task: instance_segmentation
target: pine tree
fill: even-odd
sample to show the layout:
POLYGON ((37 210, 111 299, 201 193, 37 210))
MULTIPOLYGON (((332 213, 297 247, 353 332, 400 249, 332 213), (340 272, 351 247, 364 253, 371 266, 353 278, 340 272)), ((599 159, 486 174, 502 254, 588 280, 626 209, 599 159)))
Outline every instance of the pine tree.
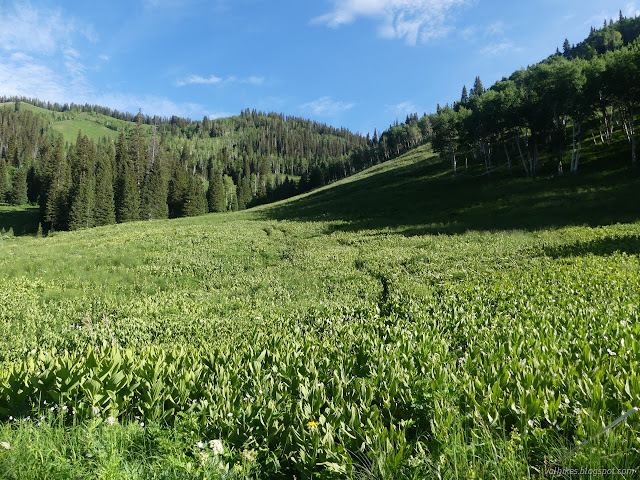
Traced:
POLYGON ((207 201, 202 182, 198 176, 190 175, 188 177, 188 183, 184 198, 183 216, 188 217, 201 215, 207 212, 207 201))
POLYGON ((122 172, 119 182, 122 196, 120 202, 120 209, 116 213, 118 222, 122 222, 135 221, 140 219, 140 198, 136 178, 136 173, 132 162, 127 161, 122 172))
POLYGON ((136 118, 137 122, 136 126, 129 139, 128 145, 129 145, 128 157, 135 175, 135 183, 139 193, 141 192, 145 172, 147 169, 147 151, 145 139, 143 138, 141 126, 142 118, 141 112, 139 112, 136 118))
POLYGON ((47 167, 47 193, 42 197, 43 205, 43 218, 45 222, 49 224, 49 231, 54 229, 61 230, 67 228, 68 216, 68 206, 69 194, 71 183, 71 170, 66 157, 63 152, 62 137, 61 134, 57 139, 47 167))
POLYGON ((26 174, 24 169, 19 169, 14 172, 12 180, 12 187, 10 195, 10 203, 13 205, 22 205, 28 203, 27 190, 26 174))
POLYGON ((150 172, 146 175, 143 191, 143 219, 153 220, 158 219, 166 219, 169 215, 169 210, 167 202, 169 191, 169 183, 167 167, 162 154, 158 152, 150 172))
POLYGON ((96 168, 95 212, 94 217, 96 226, 110 225, 116 223, 115 210, 115 205, 113 183, 113 164, 115 160, 112 149, 107 146, 100 153, 96 168))
POLYGON ((79 131, 75 147, 74 154, 71 158, 72 185, 70 210, 69 217, 69 229, 74 230, 85 228, 94 227, 95 194, 95 147, 88 137, 84 136, 79 131))
POLYGON ((238 178, 237 195, 237 199, 238 209, 241 210, 246 209, 252 200, 252 196, 250 184, 250 178, 246 176, 238 178))
POLYGON ((11 189, 8 176, 6 163, 4 159, 0 158, 0 202, 8 201, 8 196, 11 189))
POLYGON ((570 43, 566 37, 563 44, 563 55, 565 58, 569 58, 571 49, 570 43))
POLYGON ((182 164, 179 160, 175 159, 171 165, 170 174, 170 178, 168 186, 168 200, 167 200, 170 218, 175 218, 183 216, 183 210, 186 190, 188 186, 188 180, 186 172, 186 166, 182 164))
POLYGON ((218 170, 215 172, 211 166, 209 176, 209 186, 207 192, 207 197, 209 212, 221 212, 225 211, 224 185, 223 183, 222 172, 218 170))
POLYGON ((467 103, 468 99, 468 94, 467 90, 466 85, 464 85, 462 90, 461 99, 460 103, 465 104, 467 103))
POLYGON ((140 193, 138 187, 138 182, 135 168, 129 154, 130 149, 127 148, 127 141, 121 132, 117 143, 115 157, 116 169, 115 203, 116 209, 116 219, 119 223, 138 220, 140 219, 140 193))
POLYGON ((472 96, 473 95, 482 95, 484 92, 484 90, 482 82, 479 76, 476 76, 474 83, 474 85, 471 91, 472 96))

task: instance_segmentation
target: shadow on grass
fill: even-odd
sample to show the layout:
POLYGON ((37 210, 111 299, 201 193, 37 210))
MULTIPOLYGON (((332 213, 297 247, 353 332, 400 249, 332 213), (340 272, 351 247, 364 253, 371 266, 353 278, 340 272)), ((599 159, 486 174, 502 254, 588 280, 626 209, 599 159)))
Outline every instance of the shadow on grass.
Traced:
POLYGON ((555 258, 559 258, 579 256, 590 254, 601 256, 606 256, 611 255, 617 252, 624 253, 631 255, 640 255, 640 236, 636 235, 628 235, 621 237, 608 237, 600 239, 588 241, 579 241, 571 244, 549 247, 545 247, 543 251, 545 255, 555 258))
POLYGON ((631 174, 625 163, 619 162, 602 164, 600 170, 592 168, 576 176, 542 176, 535 178, 501 176, 451 179, 449 166, 436 158, 423 155, 412 163, 405 162, 397 168, 384 170, 367 177, 341 183, 298 199, 263 210, 260 214, 269 219, 336 222, 329 227, 329 231, 351 231, 389 229, 406 236, 429 234, 457 234, 472 230, 535 230, 573 225, 598 226, 621 222, 632 222, 640 219, 640 176, 631 174))
POLYGON ((30 206, 6 206, 0 205, 0 230, 3 229, 8 232, 11 227, 13 229, 14 235, 19 236, 23 235, 34 234, 37 232, 39 221, 39 211, 38 207, 30 206))

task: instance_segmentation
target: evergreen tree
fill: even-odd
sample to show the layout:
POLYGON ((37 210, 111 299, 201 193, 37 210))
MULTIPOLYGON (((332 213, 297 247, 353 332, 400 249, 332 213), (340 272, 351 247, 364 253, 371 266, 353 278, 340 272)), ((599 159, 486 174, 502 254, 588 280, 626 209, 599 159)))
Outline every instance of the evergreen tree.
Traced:
POLYGON ((185 200, 185 196, 188 185, 188 180, 186 172, 186 166, 176 159, 172 161, 171 168, 170 179, 168 185, 168 200, 167 200, 170 218, 175 218, 183 216, 183 209, 185 200))
POLYGON ((72 157, 72 181, 73 187, 71 191, 71 199, 69 218, 69 228, 73 230, 84 228, 94 227, 95 194, 95 176, 94 172, 95 148, 92 142, 85 136, 79 132, 76 143, 74 153, 72 157))
POLYGON ((471 90, 471 94, 474 95, 482 95, 484 92, 484 90, 482 82, 479 76, 476 76, 473 87, 471 90))
POLYGON ((40 178, 35 165, 31 165, 27 172, 27 189, 28 201, 31 203, 37 203, 38 199, 42 186, 40 182, 40 178))
POLYGON ((189 175, 187 188, 185 192, 183 211, 183 216, 188 217, 201 215, 207 213, 207 201, 206 196, 201 179, 197 176, 189 175))
POLYGON ((127 161, 125 164, 118 182, 121 189, 120 209, 116 211, 116 215, 118 222, 122 222, 135 221, 140 219, 140 198, 137 185, 135 169, 131 161, 127 161))
POLYGON ((8 196, 11 188, 9 182, 6 163, 4 159, 0 158, 0 202, 8 201, 8 196))
POLYGON ((49 226, 48 230, 62 230, 67 227, 68 217, 68 207, 69 193, 71 185, 71 170, 66 157, 63 152, 62 137, 60 134, 57 139, 46 170, 47 180, 47 195, 41 196, 43 209, 43 219, 49 226))
POLYGON ((468 100, 468 94, 467 90, 466 85, 464 85, 462 91, 460 103, 462 104, 466 104, 468 100))
POLYGON ((136 169, 129 155, 130 150, 124 136, 121 132, 116 147, 115 159, 116 169, 115 203, 116 209, 116 219, 119 223, 138 220, 140 219, 140 197, 137 178, 136 169))
POLYGON ((563 55, 565 58, 569 58, 571 49, 571 46, 568 40, 568 39, 565 38, 563 45, 563 55))
POLYGON ((96 226, 100 226, 112 224, 116 223, 115 210, 115 204, 113 184, 113 164, 115 160, 112 149, 108 147, 101 150, 96 167, 96 176, 95 209, 94 218, 96 226))
POLYGON ((253 197, 251 191, 250 178, 246 176, 239 178, 238 182, 237 191, 237 201, 238 209, 241 210, 246 209, 249 205, 253 197))
POLYGON ((169 183, 167 167, 162 154, 158 152, 150 172, 146 175, 143 191, 143 219, 153 220, 156 219, 166 219, 169 215, 169 208, 167 202, 169 191, 169 183))
POLYGON ((27 187, 26 174, 24 169, 19 169, 14 172, 12 180, 12 187, 10 197, 10 203, 13 205, 22 205, 28 203, 27 191, 27 187))
POLYGON ((135 175, 135 183, 139 196, 142 186, 145 172, 147 169, 147 152, 146 143, 142 133, 141 125, 142 119, 142 115, 140 111, 136 118, 137 122, 136 126, 129 139, 128 146, 128 157, 135 175))
POLYGON ((214 171, 211 166, 209 176, 209 186, 207 192, 207 199, 209 212, 222 212, 226 210, 225 206, 224 189, 222 174, 222 172, 218 170, 214 171))

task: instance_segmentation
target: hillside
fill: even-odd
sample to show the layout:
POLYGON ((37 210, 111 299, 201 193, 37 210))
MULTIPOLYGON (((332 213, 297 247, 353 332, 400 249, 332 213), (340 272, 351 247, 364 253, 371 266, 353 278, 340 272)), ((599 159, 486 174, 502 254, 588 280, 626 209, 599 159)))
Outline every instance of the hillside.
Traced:
MULTIPOLYGON (((388 478, 478 477, 545 478, 544 469, 639 401, 637 325, 640 301, 638 182, 595 148, 587 149, 584 178, 537 178, 452 179, 447 166, 424 147, 329 186, 289 200, 241 212, 116 225, 39 237, 4 238, 0 252, 0 441, 12 448, 0 453, 0 477, 25 478, 47 475, 52 478, 109 476, 135 478, 292 478, 358 478, 378 475, 388 478)), ((628 421, 563 463, 567 467, 639 469, 638 422, 628 421)))

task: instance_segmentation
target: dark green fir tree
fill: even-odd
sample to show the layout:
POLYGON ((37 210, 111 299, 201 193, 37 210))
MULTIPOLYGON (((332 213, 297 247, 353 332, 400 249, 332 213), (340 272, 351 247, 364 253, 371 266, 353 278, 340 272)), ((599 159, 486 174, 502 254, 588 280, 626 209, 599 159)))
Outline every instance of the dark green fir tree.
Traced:
POLYGON ((27 190, 27 177, 26 173, 23 169, 19 169, 14 171, 12 182, 12 187, 10 195, 10 203, 13 205, 22 205, 28 203, 27 190))
POLYGON ((4 159, 0 157, 0 202, 4 202, 8 200, 9 193, 11 189, 8 176, 6 163, 4 159))
POLYGON ((116 223, 115 210, 115 204, 113 182, 113 165, 115 160, 112 148, 108 146, 101 148, 96 168, 96 172, 95 209, 94 218, 96 226, 110 225, 116 223))
POLYGON ((210 166, 209 173, 209 184, 207 192, 208 212, 221 212, 225 211, 225 195, 222 174, 221 170, 214 170, 213 166, 210 166))
POLYGON ((168 218, 169 214, 169 209, 167 204, 169 189, 168 168, 162 154, 157 152, 152 166, 146 176, 143 188, 142 203, 143 212, 142 217, 147 220, 164 219, 168 218))

